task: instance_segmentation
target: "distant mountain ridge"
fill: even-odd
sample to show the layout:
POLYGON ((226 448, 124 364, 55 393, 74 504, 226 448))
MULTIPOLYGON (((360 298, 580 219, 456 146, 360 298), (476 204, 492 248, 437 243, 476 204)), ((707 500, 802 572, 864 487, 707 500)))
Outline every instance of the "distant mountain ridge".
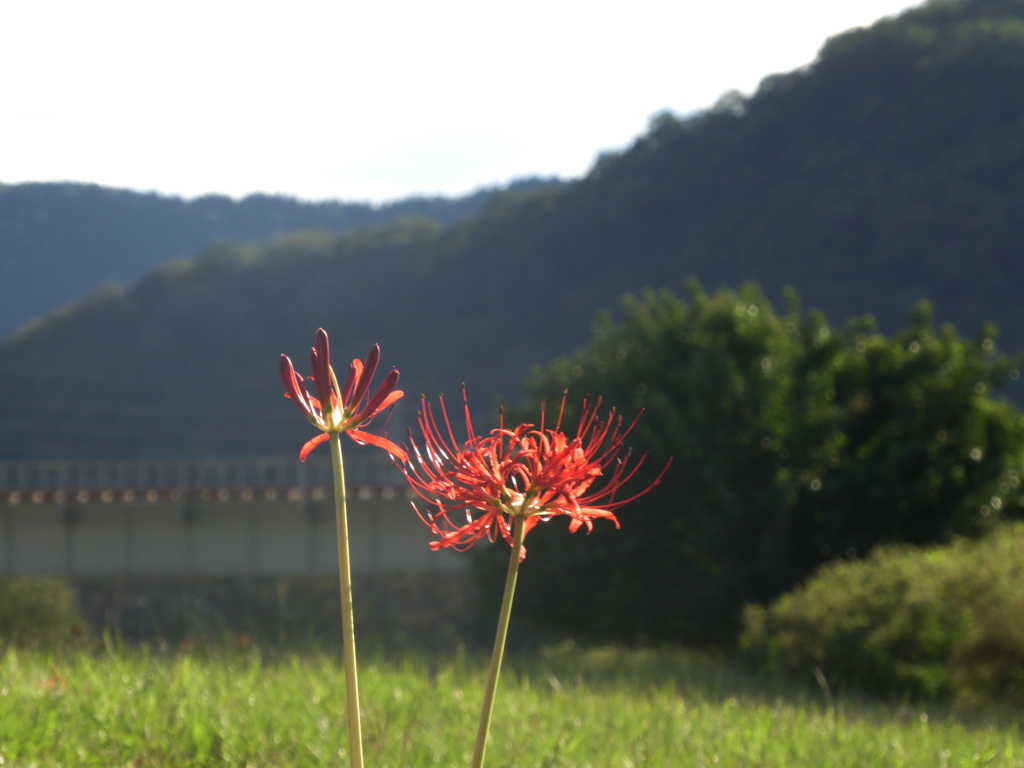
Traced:
POLYGON ((586 177, 562 188, 494 194, 477 214, 446 226, 419 219, 339 235, 293 234, 265 247, 213 246, 192 262, 165 266, 123 291, 96 296, 0 342, 0 458, 279 453, 297 446, 310 429, 282 399, 274 367, 281 351, 301 362, 318 325, 330 331, 340 361, 380 341, 386 365, 398 365, 407 397, 389 427, 398 434, 416 411, 415 393, 456 395, 464 380, 474 403, 484 408, 496 392, 512 397, 530 365, 563 354, 585 341, 594 312, 645 286, 679 289, 693 275, 709 288, 757 280, 774 299, 787 284, 836 322, 871 311, 887 332, 902 326, 914 300, 929 298, 940 321, 952 321, 969 336, 991 319, 1001 326, 1000 347, 1012 352, 1024 350, 1024 262, 1024 0, 944 0, 830 39, 812 67, 766 79, 751 98, 730 97, 692 119, 663 116, 627 151, 602 157, 586 177))
MULTIPOLYGON (((216 241, 268 241, 287 232, 298 230, 323 230, 338 233, 360 226, 379 226, 406 216, 423 216, 447 225, 479 211, 497 188, 483 189, 461 197, 413 197, 380 205, 338 202, 306 202, 287 197, 255 194, 238 201, 216 194, 188 200, 177 197, 74 183, 25 183, 0 187, 0 338, 25 323, 80 298, 107 283, 126 285, 172 258, 193 257, 200 249, 216 241)), ((524 190, 559 182, 543 179, 525 179, 513 183, 507 188, 524 190)))

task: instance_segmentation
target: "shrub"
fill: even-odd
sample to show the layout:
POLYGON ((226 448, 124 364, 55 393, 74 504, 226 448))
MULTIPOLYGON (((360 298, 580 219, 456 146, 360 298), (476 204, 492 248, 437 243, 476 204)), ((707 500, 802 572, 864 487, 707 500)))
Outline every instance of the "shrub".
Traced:
POLYGON ((72 590, 65 581, 57 578, 19 576, 0 578, 0 644, 10 644, 18 646, 37 646, 52 647, 84 632, 84 623, 74 602, 72 590))
POLYGON ((816 665, 828 681, 855 685, 885 695, 986 700, 1018 704, 1024 701, 1024 524, 1016 523, 997 530, 980 541, 959 540, 950 545, 923 550, 905 546, 880 547, 864 560, 831 563, 805 584, 765 607, 755 605, 746 607, 740 646, 770 668, 797 676, 809 676, 816 665))

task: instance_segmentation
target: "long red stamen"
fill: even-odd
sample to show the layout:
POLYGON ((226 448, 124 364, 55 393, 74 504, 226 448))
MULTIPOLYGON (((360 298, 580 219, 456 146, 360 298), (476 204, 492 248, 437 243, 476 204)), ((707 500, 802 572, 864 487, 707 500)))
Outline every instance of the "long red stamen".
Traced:
POLYGON ((462 383, 462 390, 464 410, 464 417, 466 425, 468 439, 472 439, 475 434, 472 424, 468 404, 468 396, 467 398, 465 383, 462 383))

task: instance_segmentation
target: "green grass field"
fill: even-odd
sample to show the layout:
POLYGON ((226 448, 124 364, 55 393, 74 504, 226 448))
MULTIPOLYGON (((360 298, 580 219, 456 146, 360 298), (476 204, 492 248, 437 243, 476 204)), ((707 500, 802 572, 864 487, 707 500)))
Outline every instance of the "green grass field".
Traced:
MULTIPOLYGON (((566 645, 539 655, 512 657, 499 689, 487 765, 529 767, 782 766, 1024 766, 1020 713, 1007 710, 955 710, 914 704, 897 706, 837 695, 834 708, 826 706, 822 692, 751 675, 731 665, 684 651, 581 650, 566 645)), ((0 651, 0 764, 5 768, 51 767, 318 766, 347 766, 343 679, 339 657, 320 653, 286 654, 249 649, 161 652, 111 649, 58 655, 12 650, 0 651)), ((391 658, 363 654, 361 675, 366 763, 369 768, 469 765, 486 669, 486 659, 454 655, 445 659, 411 655, 391 658)))

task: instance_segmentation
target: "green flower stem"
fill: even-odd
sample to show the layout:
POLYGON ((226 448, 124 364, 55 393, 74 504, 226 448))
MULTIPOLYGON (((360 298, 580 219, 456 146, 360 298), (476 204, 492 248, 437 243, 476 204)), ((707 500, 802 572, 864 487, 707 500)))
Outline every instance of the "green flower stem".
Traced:
POLYGON ((507 574, 504 594, 500 610, 499 621, 495 640, 472 763, 472 768, 482 768, 483 764, 497 684, 503 659, 511 610, 516 584, 525 533, 525 517, 516 514, 513 518, 513 542, 507 574))
POLYGON ((346 685, 346 692, 351 763, 352 768, 363 768, 363 756, 353 611, 352 586, 344 470, 339 433, 332 433, 330 439, 335 495, 337 538, 343 637, 343 655, 346 685))

